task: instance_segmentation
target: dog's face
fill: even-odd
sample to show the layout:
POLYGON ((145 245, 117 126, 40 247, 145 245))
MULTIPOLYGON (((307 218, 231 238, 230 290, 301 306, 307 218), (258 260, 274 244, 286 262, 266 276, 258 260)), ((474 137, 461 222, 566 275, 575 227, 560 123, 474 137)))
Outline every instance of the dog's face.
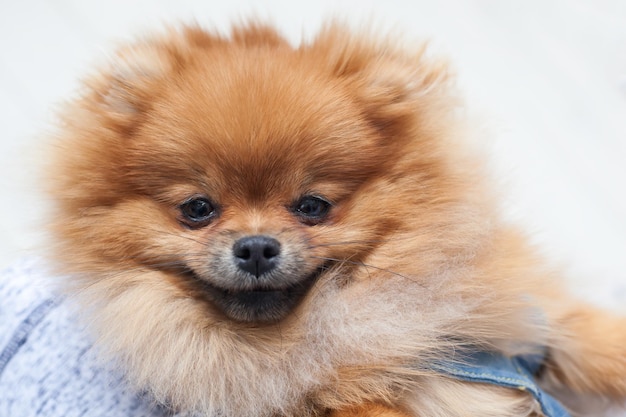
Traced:
MULTIPOLYGON (((312 46, 295 49, 266 29, 253 28, 236 34, 231 42, 193 30, 123 50, 111 70, 90 80, 91 91, 67 114, 66 153, 60 153, 61 180, 56 190, 65 217, 56 231, 69 243, 75 268, 104 269, 133 271, 152 270, 162 271, 174 288, 208 304, 216 313, 238 322, 276 322, 286 317, 321 278, 331 271, 347 280, 359 276, 357 271, 379 246, 391 243, 390 235, 429 220, 439 210, 429 206, 431 195, 441 198, 441 186, 454 191, 443 174, 445 167, 432 143, 441 126, 427 120, 435 105, 422 105, 422 114, 417 114, 414 100, 432 101, 425 92, 439 80, 436 67, 417 75, 408 72, 400 61, 375 59, 388 52, 343 43, 350 51, 335 48, 332 31, 312 46)), ((388 266, 379 259, 372 267, 382 270, 388 266)))
POLYGON ((380 234, 381 224, 375 219, 364 221, 378 207, 376 194, 357 195, 357 191, 385 168, 389 150, 380 134, 363 119, 358 107, 340 84, 278 50, 269 61, 262 53, 244 55, 229 53, 200 55, 175 84, 168 84, 152 102, 143 124, 133 133, 122 161, 127 182, 136 192, 121 197, 134 200, 128 210, 143 214, 125 234, 142 244, 141 255, 150 263, 159 257, 189 271, 187 276, 219 311, 235 321, 276 321, 287 315, 325 271, 343 260, 358 262, 363 255, 354 241, 370 241, 380 234), (357 223, 352 223, 351 217, 362 217, 357 223), (132 237, 138 233, 147 237, 132 237))

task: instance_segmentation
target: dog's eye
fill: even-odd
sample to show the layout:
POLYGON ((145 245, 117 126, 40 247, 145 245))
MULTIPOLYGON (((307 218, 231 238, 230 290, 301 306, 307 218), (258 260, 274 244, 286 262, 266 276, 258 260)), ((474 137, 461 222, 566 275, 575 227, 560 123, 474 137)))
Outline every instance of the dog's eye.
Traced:
POLYGON ((213 218, 217 215, 217 211, 213 203, 211 203, 206 197, 195 197, 186 201, 179 206, 180 211, 186 223, 191 226, 198 227, 205 225, 213 218))
POLYGON ((292 210, 295 214, 302 218, 307 223, 316 224, 324 220, 328 214, 332 205, 321 197, 308 195, 303 197, 294 204, 292 210))

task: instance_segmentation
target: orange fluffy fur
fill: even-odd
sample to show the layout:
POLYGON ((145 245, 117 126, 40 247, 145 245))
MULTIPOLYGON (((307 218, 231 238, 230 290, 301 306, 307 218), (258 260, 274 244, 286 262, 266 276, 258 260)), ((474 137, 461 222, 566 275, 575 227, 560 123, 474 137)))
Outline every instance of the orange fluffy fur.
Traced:
POLYGON ((330 25, 313 42, 294 47, 269 27, 252 24, 235 28, 229 37, 186 26, 120 49, 110 65, 87 79, 82 95, 67 106, 47 173, 56 203, 56 220, 52 226, 58 265, 69 276, 72 293, 85 308, 100 347, 124 368, 131 382, 173 408, 223 416, 299 416, 330 415, 334 417, 465 416, 540 416, 537 406, 524 392, 450 380, 422 365, 464 349, 495 349, 507 354, 525 353, 542 344, 550 349, 542 378, 557 391, 606 396, 618 400, 626 396, 626 321, 568 299, 556 277, 517 230, 500 220, 478 162, 462 144, 467 130, 446 64, 428 57, 423 48, 402 49, 394 39, 377 40, 330 25), (214 262, 225 262, 236 239, 251 235, 271 236, 280 242, 285 262, 293 268, 284 281, 320 269, 315 282, 288 314, 275 320, 237 320, 225 313, 196 281, 219 282, 224 279, 214 262), (189 226, 181 216, 181 204, 195 195, 206 196, 219 210, 206 224, 189 226), (312 224, 293 214, 292 203, 303 195, 323 196, 331 205, 328 215, 312 224))

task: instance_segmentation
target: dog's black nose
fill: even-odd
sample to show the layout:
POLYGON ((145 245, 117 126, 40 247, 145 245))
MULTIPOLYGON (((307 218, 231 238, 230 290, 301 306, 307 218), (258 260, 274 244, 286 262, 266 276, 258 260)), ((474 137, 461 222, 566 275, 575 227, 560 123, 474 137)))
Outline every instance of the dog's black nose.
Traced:
POLYGON ((273 269, 278 263, 278 256, 280 253, 280 243, 275 239, 268 236, 260 235, 241 238, 236 241, 233 247, 233 252, 236 264, 240 269, 253 275, 257 278, 273 269))

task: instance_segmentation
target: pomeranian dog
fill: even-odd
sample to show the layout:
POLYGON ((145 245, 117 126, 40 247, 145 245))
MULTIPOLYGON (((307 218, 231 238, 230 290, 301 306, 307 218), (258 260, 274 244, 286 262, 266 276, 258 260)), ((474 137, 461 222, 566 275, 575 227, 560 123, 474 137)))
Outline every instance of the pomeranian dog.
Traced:
POLYGON ((121 48, 109 65, 86 80, 82 94, 65 108, 47 175, 57 207, 52 229, 57 244, 54 256, 95 331, 97 345, 122 368, 133 385, 173 409, 205 416, 478 417, 564 416, 577 412, 555 399, 582 396, 608 398, 617 403, 626 397, 626 320, 571 299, 556 275, 519 230, 501 219, 481 165, 463 143, 469 129, 446 64, 428 55, 424 47, 406 48, 390 37, 381 40, 331 24, 310 42, 294 47, 272 28, 254 23, 236 26, 228 36, 207 32, 197 27, 181 27, 121 48))

